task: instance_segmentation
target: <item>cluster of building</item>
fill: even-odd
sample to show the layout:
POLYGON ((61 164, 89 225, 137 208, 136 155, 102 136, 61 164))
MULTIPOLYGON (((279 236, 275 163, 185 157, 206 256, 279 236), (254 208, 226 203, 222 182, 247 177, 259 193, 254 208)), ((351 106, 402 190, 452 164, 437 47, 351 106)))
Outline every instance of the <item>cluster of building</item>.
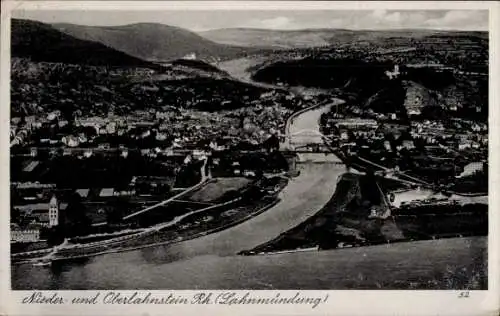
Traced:
POLYGON ((452 128, 447 128, 440 122, 427 120, 422 122, 412 122, 410 135, 415 139, 422 139, 427 145, 440 144, 443 146, 452 150, 465 151, 469 149, 487 149, 488 145, 488 128, 485 123, 465 122, 470 124, 462 124, 460 129, 452 128))
MULTIPOLYGON (((152 196, 161 196, 169 192, 173 189, 176 178, 175 174, 180 172, 180 166, 187 166, 197 161, 204 160, 216 153, 220 157, 226 156, 226 160, 231 162, 230 166, 235 176, 255 177, 260 166, 255 166, 255 169, 240 165, 241 155, 224 154, 226 150, 233 144, 242 141, 238 136, 223 136, 210 134, 208 127, 212 120, 219 119, 216 115, 204 115, 194 112, 183 112, 172 120, 182 117, 185 120, 197 120, 201 124, 183 130, 181 123, 177 126, 179 133, 183 131, 188 135, 173 140, 173 145, 166 147, 160 147, 136 149, 121 146, 117 148, 111 148, 102 143, 95 147, 70 146, 66 144, 62 154, 89 158, 94 155, 98 157, 109 152, 116 156, 117 150, 123 158, 127 158, 129 152, 140 150, 140 154, 161 164, 168 159, 175 168, 173 175, 144 176, 140 172, 133 176, 129 183, 116 188, 111 187, 99 188, 92 187, 79 189, 74 192, 81 196, 87 210, 91 215, 93 222, 105 220, 109 207, 114 207, 107 202, 119 197, 127 197, 127 200, 134 200, 139 208, 141 203, 136 202, 152 196), (198 134, 189 134, 199 130, 200 139, 196 138, 198 134), (198 140, 207 140, 201 144, 198 140), (204 128, 208 128, 206 132, 202 132, 204 128), (200 129, 195 128, 204 124, 200 129), (215 137, 210 140, 209 136, 215 137)), ((11 242, 36 242, 41 240, 43 228, 51 228, 58 225, 60 213, 65 211, 68 204, 60 201, 56 196, 57 192, 64 191, 64 196, 69 196, 68 189, 60 188, 55 185, 35 182, 12 182, 12 192, 17 195, 22 195, 22 199, 15 201, 12 207, 19 214, 18 221, 13 219, 11 242), (50 200, 46 201, 48 196, 52 196, 50 200)), ((42 157, 37 157, 45 148, 24 146, 25 154, 12 154, 21 155, 20 159, 24 161, 22 169, 22 173, 29 174, 39 166, 44 165, 38 169, 46 167, 42 157)), ((96 130, 95 138, 100 134, 101 126, 108 126, 112 118, 92 119, 78 121, 96 130)), ((144 116, 160 116, 164 120, 168 120, 170 116, 157 113, 143 113, 144 116)), ((258 133, 262 140, 270 134, 258 133)), ((279 128, 275 119, 270 126, 279 128)), ((255 152, 263 155, 266 151, 262 149, 255 152)), ((213 164, 217 168, 218 159, 213 164)), ((106 136, 111 133, 108 127, 106 136)), ((55 146, 54 151, 61 148, 55 146)))
POLYGON ((35 242, 40 241, 41 231, 44 228, 51 228, 59 225, 61 213, 65 211, 68 205, 69 204, 60 202, 54 194, 48 201, 42 198, 35 203, 11 206, 19 213, 19 217, 22 217, 23 224, 11 220, 11 242, 35 242))
POLYGON ((95 149, 108 147, 111 140, 115 139, 126 140, 129 149, 134 144, 142 148, 197 148, 199 144, 214 141, 220 146, 236 145, 242 141, 256 145, 261 143, 272 135, 276 135, 284 130, 286 119, 292 112, 292 106, 286 107, 274 99, 281 97, 290 105, 301 106, 291 95, 281 96, 276 91, 262 93, 260 99, 250 102, 250 106, 231 110, 216 112, 210 112, 187 109, 176 109, 169 106, 164 106, 160 109, 136 110, 124 115, 118 115, 111 112, 106 116, 75 116, 73 121, 69 122, 63 118, 60 111, 53 111, 43 116, 15 117, 11 118, 11 146, 24 147, 22 146, 39 147, 86 148, 89 153, 84 154, 88 156, 95 149), (140 144, 147 140, 147 145, 140 144), (65 127, 71 123, 71 128, 65 127))
POLYGON ((438 198, 431 198, 423 200, 417 200, 405 202, 402 202, 400 206, 401 210, 415 208, 413 207, 432 206, 441 206, 458 205, 460 201, 450 199, 446 197, 442 197, 438 198))
POLYGON ((332 112, 323 120, 324 134, 329 134, 333 144, 338 146, 346 155, 364 158, 390 169, 410 170, 433 182, 438 180, 443 181, 447 179, 458 179, 466 176, 463 170, 456 163, 457 156, 469 163, 479 163, 487 159, 488 139, 488 124, 460 119, 450 119, 449 122, 425 120, 413 121, 409 124, 383 119, 346 117, 346 115, 332 112))

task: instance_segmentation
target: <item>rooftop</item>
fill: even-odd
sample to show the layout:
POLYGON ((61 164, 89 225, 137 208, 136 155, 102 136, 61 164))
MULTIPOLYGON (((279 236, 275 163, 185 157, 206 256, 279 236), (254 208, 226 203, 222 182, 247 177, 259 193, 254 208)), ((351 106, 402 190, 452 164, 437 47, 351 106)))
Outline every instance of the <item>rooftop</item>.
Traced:
POLYGON ((77 189, 75 192, 81 196, 82 198, 86 198, 88 195, 90 190, 88 189, 77 189))
POLYGON ((26 172, 30 172, 32 171, 37 167, 40 162, 41 161, 31 161, 30 163, 26 165, 26 167, 22 170, 26 172))
POLYGON ((113 196, 114 192, 114 189, 112 188, 103 188, 100 192, 99 196, 102 197, 108 197, 113 196))

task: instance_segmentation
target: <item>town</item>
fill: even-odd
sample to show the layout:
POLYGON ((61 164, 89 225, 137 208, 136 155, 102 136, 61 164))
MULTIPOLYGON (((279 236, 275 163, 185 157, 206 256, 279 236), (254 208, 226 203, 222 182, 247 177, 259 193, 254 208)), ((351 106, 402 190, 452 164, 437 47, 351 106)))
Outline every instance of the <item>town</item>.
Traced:
POLYGON ((307 288, 332 288, 331 282, 352 282, 371 288, 384 288, 388 269, 407 264, 408 280, 387 280, 388 288, 412 288, 411 277, 422 281, 415 288, 446 288, 447 278, 430 273, 460 262, 478 283, 473 288, 484 288, 485 279, 475 273, 486 266, 474 266, 485 254, 489 212, 488 33, 422 29, 408 30, 352 30, 336 29, 272 30, 243 28, 201 31, 149 22, 106 27, 15 18, 12 22, 10 106, 10 254, 14 289, 34 289, 132 287, 155 288, 203 288, 212 284, 211 277, 221 277, 214 267, 228 272, 214 288, 242 286, 253 288, 294 288, 302 279, 282 277, 322 272, 306 280, 307 288), (358 263, 380 272, 376 284, 352 271, 358 263), (429 261, 408 263, 407 257, 421 255, 429 261), (339 275, 329 278, 322 266, 339 275))
MULTIPOLYGON (((287 160, 277 150, 286 119, 294 107, 300 108, 303 103, 285 95, 284 100, 290 103, 286 109, 277 102, 284 96, 275 90, 260 94, 252 103, 252 108, 241 108, 224 114, 187 109, 166 107, 161 110, 137 111, 124 115, 110 113, 106 116, 76 116, 68 121, 58 109, 45 114, 16 117, 11 118, 11 209, 12 241, 18 243, 46 241, 54 230, 65 222, 58 218, 64 213, 66 222, 78 222, 88 229, 69 227, 67 237, 83 234, 110 232, 118 229, 116 221, 127 215, 172 196, 200 182, 209 173, 215 176, 257 178, 264 173, 276 173, 288 170, 287 160), (80 219, 69 218, 77 212, 86 214, 80 219), (113 227, 101 228, 100 223, 113 223, 113 227), (206 168, 201 168, 205 159, 210 161, 206 168), (263 106, 270 102, 275 105, 263 106)), ((133 223, 118 226, 122 229, 133 227, 133 223)), ((47 242, 40 242, 38 247, 48 246, 47 242)))
MULTIPOLYGON (((295 170, 297 149, 284 148, 287 120, 300 110, 330 102, 329 94, 323 91, 299 94, 278 89, 247 87, 239 92, 211 91, 208 86, 201 90, 198 85, 176 86, 172 105, 165 105, 166 92, 164 74, 160 80, 149 79, 146 85, 132 85, 132 102, 158 102, 161 106, 132 110, 124 108, 125 104, 108 106, 108 113, 102 113, 102 106, 86 112, 80 108, 77 91, 60 85, 57 81, 45 88, 61 88, 66 96, 64 109, 49 109, 47 104, 42 111, 30 105, 25 94, 19 115, 11 117, 11 238, 14 254, 50 249, 64 241, 82 242, 84 236, 93 241, 133 235, 149 227, 171 221, 177 216, 231 201, 224 197, 231 192, 242 192, 252 185, 271 194, 278 192, 268 188, 274 176, 295 170), (217 190, 231 190, 219 198, 195 200, 179 198, 198 186, 205 186, 213 177, 218 183, 225 178, 228 186, 217 190), (220 110, 210 110, 210 102, 219 104, 220 110)), ((323 141, 351 168, 371 172, 385 178, 394 178, 412 187, 428 188, 449 194, 483 195, 487 193, 487 162, 488 128, 484 122, 458 117, 444 120, 437 119, 420 108, 422 88, 413 85, 407 89, 404 104, 408 111, 382 112, 359 106, 355 98, 322 114, 319 121, 323 141)), ((112 78, 114 72, 102 73, 99 67, 71 67, 60 70, 86 78, 78 84, 98 78, 112 78)), ((25 61, 16 60, 18 78, 14 92, 34 89, 24 69, 25 61)), ((384 72, 390 81, 400 80, 413 65, 400 67, 384 72)), ((305 143, 300 151, 313 152, 320 150, 317 145, 305 143)), ((153 73, 140 69, 132 74, 153 78, 153 73)), ((460 105, 452 104, 445 110, 458 112, 460 105)), ((42 64, 41 69, 46 69, 50 64, 42 64)), ((214 212, 204 220, 213 218, 214 212)), ((113 92, 120 91, 117 85, 113 92)))

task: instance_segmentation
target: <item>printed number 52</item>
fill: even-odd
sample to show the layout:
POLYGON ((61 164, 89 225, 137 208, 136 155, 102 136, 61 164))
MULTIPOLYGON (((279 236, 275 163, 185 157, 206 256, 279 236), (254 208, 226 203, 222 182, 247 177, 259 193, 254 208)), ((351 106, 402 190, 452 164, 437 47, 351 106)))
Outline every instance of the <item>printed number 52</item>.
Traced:
POLYGON ((468 298, 470 293, 469 291, 462 291, 464 292, 459 292, 458 298, 468 298))

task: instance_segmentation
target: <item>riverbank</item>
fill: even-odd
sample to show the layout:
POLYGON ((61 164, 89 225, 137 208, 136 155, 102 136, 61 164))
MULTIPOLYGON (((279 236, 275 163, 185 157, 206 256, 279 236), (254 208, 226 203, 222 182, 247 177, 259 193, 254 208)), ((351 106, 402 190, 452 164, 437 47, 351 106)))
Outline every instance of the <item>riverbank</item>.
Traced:
MULTIPOLYGON (((205 231, 199 232, 195 234, 177 238, 174 240, 168 240, 158 241, 154 243, 145 243, 144 240, 139 241, 139 245, 135 246, 131 245, 123 245, 115 249, 109 249, 98 252, 89 253, 72 255, 68 257, 55 258, 50 261, 55 263, 72 261, 80 259, 93 257, 108 254, 125 252, 143 249, 160 246, 167 246, 182 242, 187 241, 218 232, 236 225, 258 215, 272 207, 279 202, 279 200, 275 200, 242 218, 236 219, 221 226, 205 231)), ((161 237, 158 237, 160 233, 156 231, 150 235, 144 236, 146 238, 151 237, 156 240, 161 239, 161 237)), ((23 262, 18 262, 18 264, 28 263, 32 261, 25 261, 23 262)))
POLYGON ((98 242, 83 244, 73 244, 68 247, 55 250, 51 249, 41 252, 31 258, 26 258, 23 254, 19 254, 13 258, 13 264, 20 264, 41 261, 63 261, 96 256, 105 254, 129 251, 147 248, 162 245, 167 245, 189 240, 217 232, 239 224, 264 212, 278 203, 279 199, 271 197, 267 197, 248 206, 237 206, 241 199, 237 199, 208 208, 197 213, 190 214, 182 219, 178 219, 166 224, 162 223, 140 233, 98 242), (209 216, 217 216, 216 212, 220 214, 234 207, 239 207, 239 211, 235 213, 230 217, 225 217, 222 225, 215 221, 213 225, 208 225, 194 226, 187 230, 181 228, 186 222, 197 220, 191 217, 209 216), (49 257, 43 257, 53 252, 55 252, 49 257), (17 257, 21 260, 16 261, 17 257))
MULTIPOLYGON (((249 185, 243 185, 237 197, 232 197, 229 201, 229 196, 225 198, 214 187, 208 188, 205 197, 200 190, 196 196, 205 198, 215 197, 220 203, 208 203, 208 205, 177 216, 169 221, 145 227, 137 232, 129 232, 119 235, 102 236, 98 235, 94 237, 66 240, 65 244, 41 251, 12 254, 12 258, 14 262, 31 260, 46 261, 88 256, 117 251, 123 251, 156 245, 167 242, 187 240, 212 233, 239 223, 243 220, 250 218, 276 204, 278 200, 278 193, 286 186, 288 179, 279 177, 275 177, 246 182, 249 185), (277 191, 269 192, 264 189, 270 185, 277 191)), ((217 179, 211 179, 211 183, 217 183, 217 179)))
MULTIPOLYGON (((66 248, 75 248, 84 246, 88 247, 101 246, 106 246, 111 243, 121 242, 125 239, 134 238, 142 235, 148 232, 146 229, 139 229, 131 230, 130 228, 110 233, 96 233, 86 236, 81 236, 66 240, 65 242, 71 241, 70 245, 66 248), (102 237, 102 240, 90 242, 88 243, 84 241, 87 239, 91 239, 94 237, 102 237), (82 242, 78 242, 78 240, 82 240, 82 242)), ((30 251, 11 252, 10 256, 13 263, 34 260, 50 260, 49 256, 50 256, 58 250, 61 245, 57 245, 52 247, 30 251)), ((201 187, 212 179, 205 177, 203 172, 199 183, 186 189, 174 196, 161 202, 124 217, 126 219, 148 211, 157 207, 164 205, 173 200, 201 187)), ((92 224, 94 227, 105 226, 106 222, 92 224)), ((203 166, 205 166, 206 162, 205 159, 203 166)))
POLYGON ((378 183, 377 177, 350 173, 345 173, 340 179, 335 192, 329 201, 316 214, 305 221, 267 242, 250 249, 241 251, 241 255, 262 255, 300 251, 313 248, 320 250, 364 246, 370 246, 389 243, 412 242, 418 240, 437 239, 472 236, 487 236, 488 210, 487 205, 481 204, 443 204, 437 203, 428 205, 402 206, 402 208, 394 208, 387 204, 386 194, 378 183), (392 214, 387 217, 380 214, 392 214))

